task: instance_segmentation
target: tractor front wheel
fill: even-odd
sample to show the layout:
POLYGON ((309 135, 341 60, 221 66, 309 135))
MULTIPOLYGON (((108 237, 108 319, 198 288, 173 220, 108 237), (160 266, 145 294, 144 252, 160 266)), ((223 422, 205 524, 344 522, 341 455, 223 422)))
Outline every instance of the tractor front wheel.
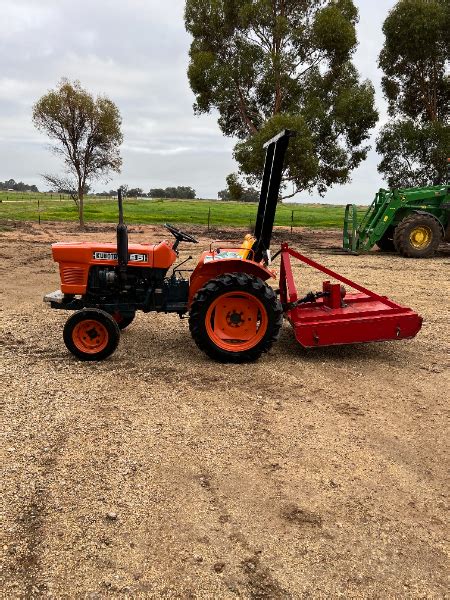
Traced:
POLYGON ((390 226, 384 234, 376 243, 379 249, 384 252, 395 252, 395 247, 393 237, 395 231, 394 227, 390 226))
POLYGON ((394 242, 396 250, 404 257, 419 258, 425 258, 433 256, 442 240, 442 231, 438 221, 433 216, 425 214, 412 213, 401 221, 395 230, 394 237, 394 242))
POLYGON ((197 292, 192 303, 189 320, 190 333, 198 347, 210 357, 221 362, 241 363, 257 360, 263 352, 267 352, 278 337, 283 319, 282 307, 273 289, 259 278, 245 273, 233 273, 219 276, 211 280, 197 292))
POLYGON ((103 360, 108 357, 114 352, 118 345, 120 337, 119 326, 111 315, 99 309, 84 309, 74 313, 66 322, 63 333, 63 337, 65 344, 69 351, 80 359, 86 361, 98 361, 103 360))

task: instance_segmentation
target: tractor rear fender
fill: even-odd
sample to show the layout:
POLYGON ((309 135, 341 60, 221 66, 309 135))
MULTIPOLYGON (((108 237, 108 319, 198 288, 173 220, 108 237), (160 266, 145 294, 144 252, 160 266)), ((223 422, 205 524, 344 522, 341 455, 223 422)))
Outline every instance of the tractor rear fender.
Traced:
POLYGON ((246 273, 255 276, 265 281, 276 276, 275 272, 268 269, 262 264, 243 259, 211 260, 208 262, 204 262, 205 257, 212 254, 205 252, 202 256, 199 263, 192 274, 190 279, 189 298, 189 307, 194 297, 198 290, 202 288, 208 281, 225 273, 246 273))

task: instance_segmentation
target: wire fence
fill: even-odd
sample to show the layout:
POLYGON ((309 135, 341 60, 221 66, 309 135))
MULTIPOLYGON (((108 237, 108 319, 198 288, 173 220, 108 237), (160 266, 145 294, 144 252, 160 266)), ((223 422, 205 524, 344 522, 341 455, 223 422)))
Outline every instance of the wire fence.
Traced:
POLYGON ((7 202, 30 202, 40 200, 52 200, 56 201, 69 200, 71 199, 70 195, 66 194, 52 193, 36 193, 18 192, 4 191, 0 190, 0 202, 6 201, 7 202))
MULTIPOLYGON (((41 194, 35 195, 29 194, 9 196, 0 194, 0 202, 6 210, 0 210, 0 218, 8 218, 14 220, 31 220, 40 222, 54 220, 55 215, 48 203, 52 201, 52 207, 57 207, 60 202, 69 202, 75 210, 75 203, 69 195, 61 194, 41 194)), ((205 226, 208 232, 221 227, 230 225, 224 216, 223 211, 210 205, 207 210, 193 211, 188 215, 179 215, 180 221, 205 226)), ((284 210, 282 216, 278 215, 275 225, 288 226, 292 232, 294 228, 304 225, 301 221, 302 215, 302 209, 284 210)), ((243 205, 237 205, 236 214, 239 226, 248 227, 250 231, 254 231, 256 215, 256 207, 253 215, 245 219, 244 215, 238 214, 243 205)), ((156 214, 143 215, 142 223, 159 223, 173 216, 168 212, 165 216, 163 209, 156 214)), ((95 204, 117 200, 113 197, 89 197, 88 200, 95 200, 95 204)), ((142 198, 129 198, 135 201, 142 200, 142 203, 155 204, 160 204, 160 199, 142 198)), ((85 216, 88 221, 94 204, 90 202, 89 206, 85 204, 85 216)), ((66 213, 67 220, 73 220, 74 215, 70 216, 66 213)), ((97 213, 92 221, 99 222, 97 213)), ((64 214, 60 214, 56 220, 66 220, 60 218, 64 214)), ((104 222, 110 221, 105 214, 104 222)), ((139 215, 135 215, 136 220, 139 220, 139 215)), ((180 204, 185 202, 179 200, 180 204)), ((64 210, 62 205, 60 210, 64 210)))
MULTIPOLYGON (((245 202, 226 202, 208 199, 180 200, 175 199, 139 198, 128 197, 125 217, 131 225, 169 223, 203 226, 207 231, 217 231, 222 228, 244 228, 250 231, 254 231, 258 204, 245 202)), ((0 219, 5 225, 5 220, 16 222, 22 221, 49 222, 78 221, 78 209, 73 199, 68 194, 52 193, 26 193, 0 191, 0 219)), ((275 225, 293 230, 301 227, 324 228, 342 228, 345 207, 341 205, 327 205, 319 203, 289 205, 284 203, 278 205, 275 218, 275 225)), ((117 198, 113 196, 101 196, 87 195, 84 201, 84 218, 86 223, 115 223, 117 219, 117 198)))

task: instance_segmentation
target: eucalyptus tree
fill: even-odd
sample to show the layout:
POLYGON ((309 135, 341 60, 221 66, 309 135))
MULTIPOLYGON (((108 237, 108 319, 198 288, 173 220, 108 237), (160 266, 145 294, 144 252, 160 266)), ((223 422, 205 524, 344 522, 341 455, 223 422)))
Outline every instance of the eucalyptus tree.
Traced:
POLYGON ((382 129, 377 140, 377 150, 383 157, 378 169, 386 178, 391 187, 401 187, 432 184, 437 180, 444 180, 446 171, 446 159, 450 152, 450 129, 449 124, 450 82, 448 74, 450 51, 450 3, 446 0, 400 0, 388 15, 383 26, 385 41, 379 59, 379 65, 384 73, 382 84, 391 120, 382 129))
POLYGON ((349 181, 351 172, 365 159, 368 151, 367 138, 378 117, 374 104, 374 88, 368 80, 362 81, 351 59, 357 45, 356 28, 358 12, 352 0, 187 0, 185 7, 185 27, 192 36, 188 77, 196 99, 194 110, 199 114, 218 110, 218 124, 225 135, 240 139, 233 151, 241 172, 251 185, 260 177, 263 163, 262 143, 283 128, 299 131, 287 154, 284 183, 290 183, 289 195, 316 188, 321 195, 331 186, 349 181))

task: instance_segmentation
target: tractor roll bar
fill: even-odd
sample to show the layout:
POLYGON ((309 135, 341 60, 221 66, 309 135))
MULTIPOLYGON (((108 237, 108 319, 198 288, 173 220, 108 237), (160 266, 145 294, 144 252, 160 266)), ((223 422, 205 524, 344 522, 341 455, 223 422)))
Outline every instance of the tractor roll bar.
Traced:
POLYGON ((296 136, 296 132, 291 130, 284 130, 264 144, 264 148, 266 148, 266 155, 262 182, 254 235, 256 240, 253 246, 256 261, 262 260, 269 250, 281 182, 285 155, 288 147, 290 137, 296 136))

